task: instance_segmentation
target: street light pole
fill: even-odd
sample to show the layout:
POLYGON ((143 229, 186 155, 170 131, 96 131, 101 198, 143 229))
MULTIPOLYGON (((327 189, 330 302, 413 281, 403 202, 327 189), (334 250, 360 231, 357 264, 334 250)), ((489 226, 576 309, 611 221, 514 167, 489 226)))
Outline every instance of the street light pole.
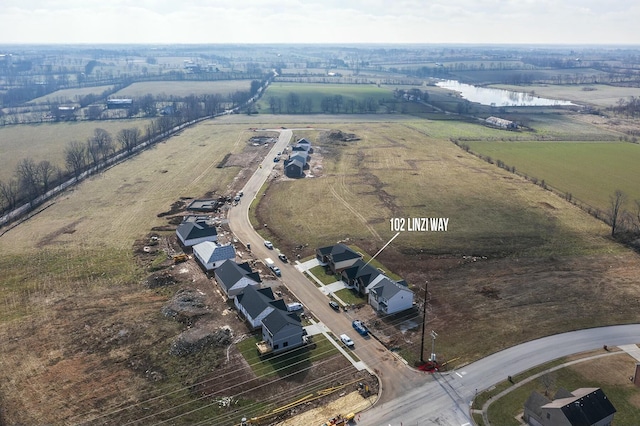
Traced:
POLYGON ((436 332, 432 330, 431 332, 432 342, 432 349, 431 354, 430 361, 436 361, 435 346, 435 341, 437 336, 438 336, 436 332))

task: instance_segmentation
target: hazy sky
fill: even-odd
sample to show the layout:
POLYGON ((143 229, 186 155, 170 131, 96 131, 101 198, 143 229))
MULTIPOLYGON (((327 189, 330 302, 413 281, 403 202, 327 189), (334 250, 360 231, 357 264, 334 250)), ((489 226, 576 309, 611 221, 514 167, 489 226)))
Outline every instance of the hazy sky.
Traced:
POLYGON ((312 43, 496 43, 615 44, 640 44, 640 1, 630 0, 322 0, 0 0, 0 44, 15 43, 312 43))

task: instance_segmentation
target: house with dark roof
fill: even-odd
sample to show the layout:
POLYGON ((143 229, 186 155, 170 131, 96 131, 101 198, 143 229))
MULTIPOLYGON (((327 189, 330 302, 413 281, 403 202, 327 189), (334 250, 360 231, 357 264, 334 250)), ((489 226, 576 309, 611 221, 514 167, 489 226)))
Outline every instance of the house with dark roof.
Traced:
POLYGON ((341 271, 341 280, 349 287, 353 288, 361 295, 366 295, 369 291, 369 286, 373 284, 376 279, 384 275, 377 269, 369 264, 365 263, 361 258, 356 260, 352 266, 346 268, 341 271))
POLYGON ((340 273, 345 269, 353 266, 357 260, 362 258, 362 256, 344 244, 340 243, 335 245, 316 249, 316 257, 321 265, 329 267, 333 273, 340 273))
POLYGON ((534 390, 525 403, 523 419, 530 425, 541 426, 608 426, 612 424, 616 410, 611 402, 600 388, 580 388, 570 392, 562 388, 557 392, 553 400, 548 399, 534 390))
POLYGON ((230 244, 225 245, 221 245, 211 241, 207 241, 200 243, 193 246, 193 253, 204 268, 208 271, 218 268, 225 260, 234 259, 236 255, 234 246, 230 244))
POLYGON ((243 317, 244 317, 252 329, 256 329, 262 326, 262 320, 275 309, 287 311, 286 303, 281 299, 275 300, 272 289, 268 287, 264 288, 260 288, 250 285, 244 288, 242 293, 236 295, 234 299, 234 304, 243 317))
POLYGON ((407 286, 392 280, 382 274, 382 278, 375 279, 376 282, 369 288, 369 304, 378 312, 384 314, 392 314, 403 311, 412 307, 414 295, 413 291, 409 290, 407 286))
POLYGON ((217 230, 215 226, 209 224, 203 220, 193 220, 187 219, 177 226, 176 234, 181 243, 186 247, 190 247, 203 242, 208 241, 214 242, 217 241, 217 230))
POLYGON ((214 270, 214 277, 221 288, 228 298, 233 298, 241 293, 248 287, 257 287, 261 284, 261 279, 258 272, 254 272, 247 262, 239 264, 232 260, 225 260, 214 270))
POLYGON ((258 351, 262 355, 269 353, 275 354, 299 347, 304 344, 304 331, 299 316, 294 313, 290 313, 277 309, 275 309, 262 320, 262 333, 263 341, 257 344, 258 351))
POLYGON ((306 164, 301 161, 297 159, 292 160, 288 160, 285 162, 284 171, 286 176, 292 178, 300 178, 304 176, 304 169, 306 164))

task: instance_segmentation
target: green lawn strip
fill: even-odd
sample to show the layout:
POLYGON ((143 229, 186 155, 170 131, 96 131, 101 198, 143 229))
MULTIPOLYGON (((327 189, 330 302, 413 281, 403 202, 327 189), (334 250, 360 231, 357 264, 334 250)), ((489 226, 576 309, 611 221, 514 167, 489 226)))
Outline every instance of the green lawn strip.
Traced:
POLYGON ((313 275, 324 284, 327 285, 335 282, 340 280, 339 275, 327 274, 324 266, 319 265, 310 269, 309 272, 313 275))
POLYGON ((256 344, 262 340, 261 335, 253 335, 238 343, 237 347, 251 367, 254 373, 259 378, 266 378, 278 376, 282 377, 310 367, 312 363, 334 355, 338 353, 337 349, 322 335, 316 335, 312 337, 315 348, 305 347, 294 349, 285 353, 261 358, 258 354, 256 344))
POLYGON ((344 288, 333 293, 344 302, 348 304, 367 304, 367 299, 359 296, 350 289, 344 288))

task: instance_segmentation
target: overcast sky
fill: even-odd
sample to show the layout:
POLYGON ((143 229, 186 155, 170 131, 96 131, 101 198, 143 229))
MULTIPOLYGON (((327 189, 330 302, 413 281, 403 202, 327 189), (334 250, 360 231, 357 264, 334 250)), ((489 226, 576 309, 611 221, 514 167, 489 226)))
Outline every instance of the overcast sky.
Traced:
POLYGON ((0 0, 0 44, 29 43, 288 43, 444 43, 640 44, 640 1, 633 0, 298 0, 0 0))

